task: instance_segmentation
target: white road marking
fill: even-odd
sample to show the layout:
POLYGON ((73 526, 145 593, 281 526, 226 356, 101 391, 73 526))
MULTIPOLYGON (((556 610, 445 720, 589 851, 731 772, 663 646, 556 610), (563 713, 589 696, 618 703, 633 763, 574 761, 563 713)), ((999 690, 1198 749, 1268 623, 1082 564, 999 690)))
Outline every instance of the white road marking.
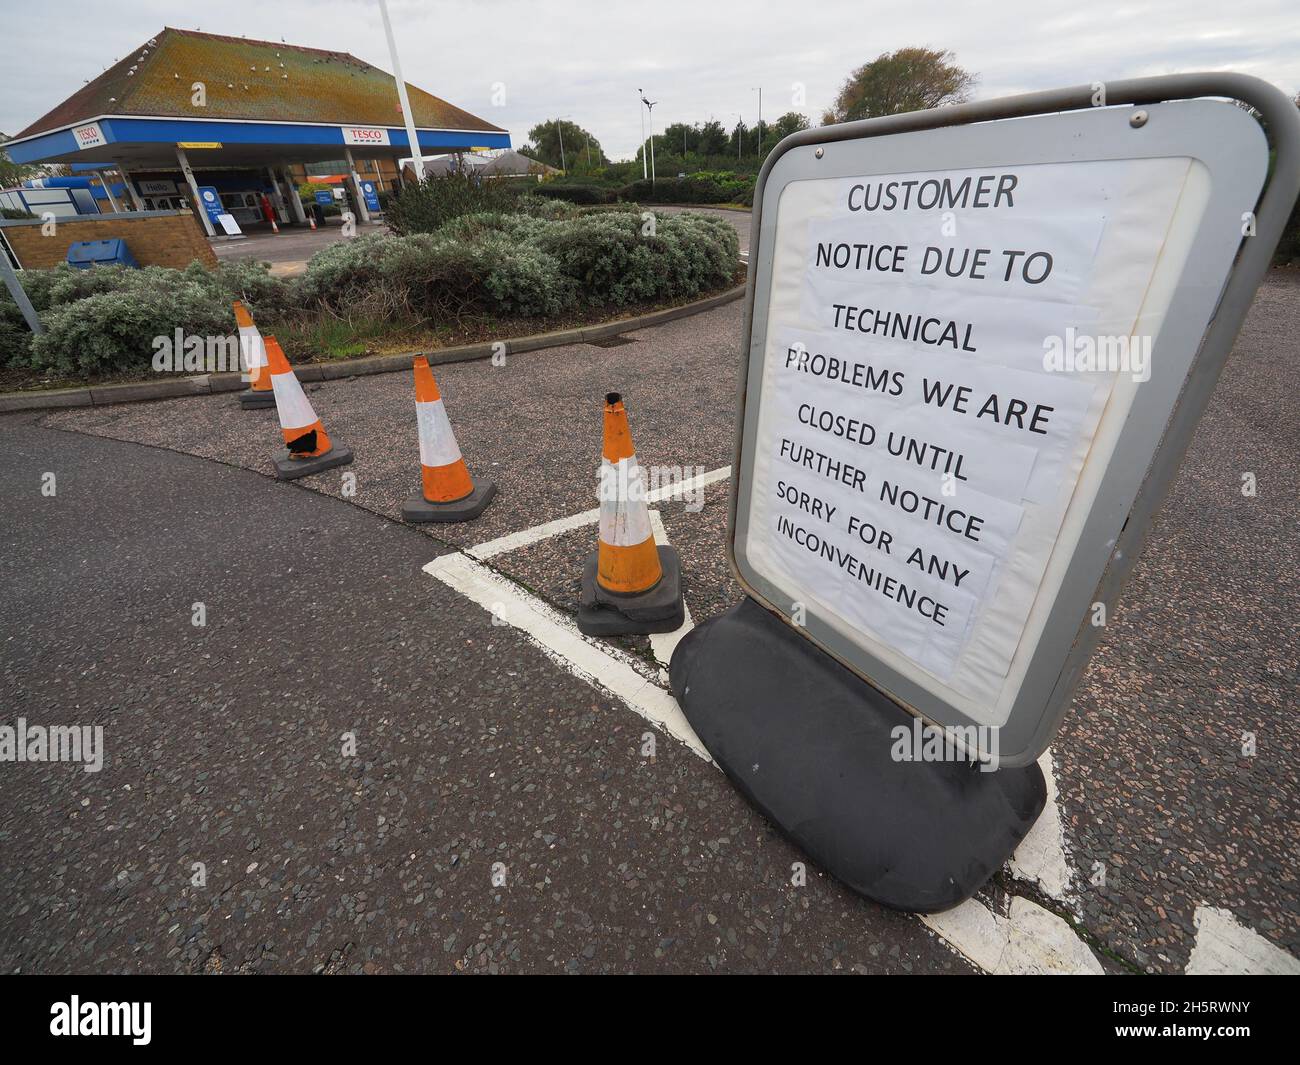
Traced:
POLYGON ((1300 975, 1300 961, 1239 922, 1232 913, 1224 909, 1198 906, 1194 916, 1197 935, 1185 972, 1189 975, 1300 975))
MULTIPOLYGON (((598 522, 600 514, 599 507, 548 522, 494 539, 469 549, 468 554, 477 560, 484 560, 581 527, 598 522)), ((732 467, 727 466, 672 484, 664 485, 646 493, 647 504, 669 501, 728 478, 732 467)))
MULTIPOLYGON (((668 682, 667 666, 670 662, 672 654, 678 643, 695 626, 688 604, 684 604, 684 621, 682 626, 670 633, 650 634, 649 639, 653 654, 663 668, 660 672, 660 682, 666 686, 668 682)), ((648 511, 652 531, 659 546, 667 545, 669 541, 660 513, 656 508, 648 511)))
POLYGON ((921 921, 979 967, 994 975, 1104 975, 1104 970, 1086 945, 1063 919, 1029 900, 1012 896, 1007 916, 996 914, 973 898, 942 914, 920 916, 921 921))
MULTIPOLYGON (((423 567, 425 571, 516 628, 562 668, 623 701, 630 709, 687 745, 698 756, 716 766, 669 691, 641 673, 642 664, 606 642, 590 640, 570 620, 480 561, 599 520, 598 508, 489 541, 477 547, 439 557, 423 567)), ((1007 915, 996 914, 974 899, 940 915, 917 915, 924 924, 975 965, 992 974, 1099 974, 1104 972, 1094 956, 1063 919, 1027 899, 1012 896, 1007 915)), ((1049 885, 1064 893, 1070 878, 1060 843, 1060 824, 1050 760, 1044 755, 1049 801, 1043 817, 1049 821, 1032 843, 1017 854, 1018 874, 1037 881, 1050 895, 1049 885)), ((647 494, 648 501, 658 502, 729 477, 729 466, 647 494)), ((666 665, 676 644, 694 625, 688 610, 685 624, 673 633, 650 637, 656 660, 666 665)), ((649 512, 657 543, 668 542, 658 510, 649 512)), ((660 670, 661 683, 667 684, 666 675, 660 670)))
POLYGON ((425 566, 424 570, 519 630, 558 664, 587 682, 605 690, 629 706, 634 711, 687 745, 698 756, 711 762, 711 756, 691 728, 673 696, 634 668, 628 656, 588 640, 572 621, 521 589, 513 582, 461 553, 454 553, 437 558, 425 566))
POLYGON ((1018 879, 1035 884, 1047 896, 1058 901, 1071 903, 1069 895, 1071 870, 1065 854, 1063 829, 1057 799, 1057 790, 1050 747, 1038 760, 1047 785, 1047 799, 1043 812, 1016 849, 1009 862, 1011 874, 1018 879))

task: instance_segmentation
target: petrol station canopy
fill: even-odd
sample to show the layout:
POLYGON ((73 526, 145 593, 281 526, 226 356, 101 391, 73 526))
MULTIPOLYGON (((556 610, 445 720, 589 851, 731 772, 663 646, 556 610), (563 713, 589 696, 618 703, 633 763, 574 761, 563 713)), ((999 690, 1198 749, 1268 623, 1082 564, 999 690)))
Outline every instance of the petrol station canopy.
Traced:
MULTIPOLYGON (((170 28, 166 28, 5 143, 4 149, 15 163, 101 163, 136 170, 177 166, 177 148, 189 151, 195 168, 258 167, 337 160, 355 148, 370 158, 398 159, 412 155, 393 76, 347 53, 170 28)), ((481 148, 510 148, 508 132, 412 85, 407 87, 422 156, 481 148)))

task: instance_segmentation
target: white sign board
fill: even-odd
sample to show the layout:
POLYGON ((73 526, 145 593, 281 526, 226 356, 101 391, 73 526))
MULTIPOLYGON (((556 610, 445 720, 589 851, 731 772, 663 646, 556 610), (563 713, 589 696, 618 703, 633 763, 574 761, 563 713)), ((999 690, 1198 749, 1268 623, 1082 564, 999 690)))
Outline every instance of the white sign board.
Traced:
POLYGON ((107 140, 98 122, 93 122, 84 125, 73 127, 72 131, 78 150, 82 150, 107 144, 107 140))
POLYGON ((345 144, 351 146, 390 146, 389 132, 386 128, 378 127, 364 127, 346 126, 341 127, 345 144))
POLYGON ((1028 760, 1051 689, 1026 677, 1062 672, 1061 632, 1075 633, 1092 600, 1061 588, 1080 553, 1097 572, 1081 584, 1092 595, 1110 548, 1081 532, 1100 507, 1118 535, 1128 508, 1110 489, 1116 468, 1145 473, 1197 346, 1163 328, 1184 271, 1202 271, 1198 316, 1203 328, 1240 240, 1239 218, 1255 204, 1267 163, 1263 138, 1239 108, 1197 101, 1153 107, 1152 130, 1140 137, 1122 112, 1079 113, 921 132, 791 149, 776 161, 763 189, 732 551, 745 587, 887 693, 940 725, 1013 726, 1012 765, 1028 760), (1215 202, 1230 215, 1196 262, 1191 252, 1215 202), (1137 418, 1150 421, 1140 450, 1116 450, 1137 418))
POLYGON ((172 180, 150 179, 137 180, 137 185, 141 194, 149 196, 166 195, 174 195, 178 193, 178 187, 176 182, 172 180))

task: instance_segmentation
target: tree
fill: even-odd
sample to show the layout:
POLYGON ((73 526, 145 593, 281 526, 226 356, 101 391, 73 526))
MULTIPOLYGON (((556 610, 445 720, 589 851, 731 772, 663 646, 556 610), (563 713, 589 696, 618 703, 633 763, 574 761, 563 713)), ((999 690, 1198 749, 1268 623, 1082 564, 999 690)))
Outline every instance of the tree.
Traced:
POLYGON ((883 55, 853 71, 843 85, 832 108, 826 111, 822 119, 823 124, 852 121, 967 102, 978 76, 957 66, 953 52, 908 46, 883 55))
POLYGON ((728 146, 728 135, 721 122, 712 119, 699 128, 697 152, 704 157, 726 154, 728 146))
MULTIPOLYGON (((668 125, 662 132, 663 142, 671 146, 674 152, 684 157, 691 150, 699 151, 699 135, 696 127, 679 122, 668 125)), ((659 150, 660 137, 656 136, 656 151, 659 150)))
POLYGON ((569 169, 587 169, 588 157, 592 168, 603 165, 607 160, 597 139, 587 131, 570 120, 554 119, 536 125, 529 132, 530 151, 524 153, 552 166, 569 169), (561 131, 563 146, 561 151, 561 131))

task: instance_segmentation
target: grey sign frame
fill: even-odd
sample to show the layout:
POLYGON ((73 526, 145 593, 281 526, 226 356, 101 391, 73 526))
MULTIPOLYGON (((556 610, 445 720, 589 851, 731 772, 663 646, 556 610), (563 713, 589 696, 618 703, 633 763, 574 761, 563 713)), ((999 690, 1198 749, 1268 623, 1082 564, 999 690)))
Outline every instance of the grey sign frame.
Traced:
MULTIPOLYGON (((1255 236, 1243 237, 1236 219, 1236 251, 1226 277, 1194 277, 1197 254, 1223 245, 1226 223, 1210 224, 1216 197, 1213 193, 1158 338, 1156 352, 1183 351, 1188 369, 1182 379, 1143 383, 1115 451, 1150 456, 1150 463, 1110 464, 1006 724, 999 731, 1000 764, 1021 767, 1037 758, 1055 735, 1101 632, 1089 622, 1086 605, 1098 600, 1113 607, 1140 551, 1148 527, 1178 469, 1300 191, 1300 109, 1269 83, 1246 75, 1205 73, 1116 81, 1104 84, 1106 106, 1095 107, 1098 86, 1081 86, 807 130, 781 140, 764 165, 756 186, 744 320, 740 405, 731 490, 727 550, 732 571, 747 594, 787 622, 792 598, 757 572, 736 549, 745 543, 753 472, 745 457, 745 441, 756 437, 777 211, 763 211, 789 180, 848 176, 823 165, 838 143, 924 131, 950 130, 943 140, 965 156, 896 165, 878 173, 1111 158, 1120 159, 1175 155, 1201 158, 1217 181, 1233 174, 1233 160, 1216 156, 1212 142, 1198 152, 1188 140, 1188 102, 1211 97, 1239 101, 1254 108, 1271 133, 1277 152, 1254 211, 1255 236), (1082 113, 1104 116, 1117 132, 1112 153, 1075 155, 1060 144, 1043 143, 1044 123, 995 123, 999 120, 1051 115, 1060 122, 1082 113), (1039 140, 1014 158, 991 159, 972 148, 1014 125, 1039 140), (1141 421, 1139 403, 1148 414, 1167 409, 1156 424, 1141 421), (782 168, 777 186, 768 183, 778 165, 782 168), (755 332, 756 307, 761 311, 758 336, 755 332)), ((939 726, 969 726, 978 723, 847 639, 808 606, 803 625, 794 628, 908 711, 939 726)))

